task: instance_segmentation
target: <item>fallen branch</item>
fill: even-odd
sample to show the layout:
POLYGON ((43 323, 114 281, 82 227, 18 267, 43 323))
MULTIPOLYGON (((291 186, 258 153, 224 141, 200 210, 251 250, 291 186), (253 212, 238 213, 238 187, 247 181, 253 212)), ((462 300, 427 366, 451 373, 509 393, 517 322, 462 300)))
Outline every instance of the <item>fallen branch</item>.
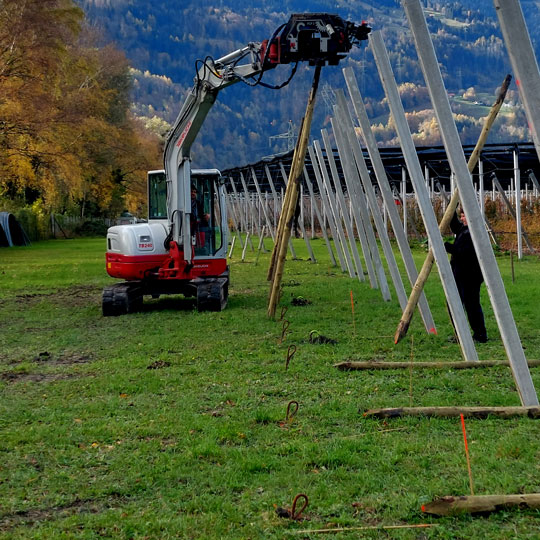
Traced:
POLYGON ((492 512, 516 507, 521 509, 525 508, 532 509, 540 509, 540 494, 534 493, 534 494, 470 496, 446 496, 426 504, 421 507, 423 512, 431 514, 444 516, 462 513, 481 513, 492 512))
MULTIPOLYGON (((509 361, 485 361, 479 362, 460 361, 456 362, 413 362, 413 369, 419 368, 426 369, 463 369, 480 368, 504 366, 510 367, 509 361)), ((341 370, 369 370, 378 369, 382 370, 393 369, 410 369, 411 362, 392 362, 370 361, 344 361, 333 366, 341 370)), ((540 360, 528 360, 529 367, 536 367, 540 366, 540 360)))
POLYGON ((540 418, 540 407, 536 406, 532 407, 513 406, 505 407, 471 407, 449 406, 441 407, 411 407, 391 408, 371 409, 363 412, 363 417, 386 418, 393 418, 407 416, 449 417, 459 417, 462 413, 465 417, 472 418, 484 419, 491 415, 501 418, 511 418, 521 416, 537 419, 540 418))

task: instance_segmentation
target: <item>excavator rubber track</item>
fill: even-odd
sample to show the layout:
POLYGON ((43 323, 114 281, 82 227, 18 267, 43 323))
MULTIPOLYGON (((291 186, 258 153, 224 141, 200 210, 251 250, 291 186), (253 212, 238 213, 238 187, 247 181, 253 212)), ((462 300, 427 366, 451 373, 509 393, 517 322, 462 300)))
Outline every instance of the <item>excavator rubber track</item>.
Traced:
POLYGON ((135 312, 141 309, 143 301, 143 288, 139 282, 124 282, 105 287, 102 296, 102 312, 104 316, 116 316, 135 312))
POLYGON ((182 288, 167 288, 162 285, 157 287, 155 282, 151 284, 139 281, 123 282, 108 286, 103 290, 102 299, 102 310, 103 316, 117 316, 132 313, 141 310, 143 303, 143 295, 149 295, 156 298, 163 294, 175 294, 182 293, 185 297, 196 296, 197 310, 201 312, 206 311, 222 311, 227 305, 229 280, 228 275, 213 278, 196 278, 185 283, 182 288))
POLYGON ((221 277, 217 278, 202 278, 196 279, 191 282, 197 289, 197 309, 199 312, 208 311, 222 311, 227 306, 228 296, 228 287, 229 281, 227 277, 221 277))

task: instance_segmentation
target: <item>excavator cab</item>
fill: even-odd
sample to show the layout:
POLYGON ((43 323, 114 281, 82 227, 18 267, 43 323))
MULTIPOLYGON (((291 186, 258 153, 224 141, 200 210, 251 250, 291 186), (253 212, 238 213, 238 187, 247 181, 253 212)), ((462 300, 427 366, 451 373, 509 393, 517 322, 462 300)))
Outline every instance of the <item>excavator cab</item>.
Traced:
MULTIPOLYGON (((222 250, 224 238, 223 226, 227 224, 222 222, 223 210, 219 187, 222 181, 219 171, 215 169, 191 170, 191 223, 192 243, 195 257, 203 257, 214 256, 222 250)), ((162 169, 148 172, 148 220, 167 220, 167 186, 165 173, 162 169)))

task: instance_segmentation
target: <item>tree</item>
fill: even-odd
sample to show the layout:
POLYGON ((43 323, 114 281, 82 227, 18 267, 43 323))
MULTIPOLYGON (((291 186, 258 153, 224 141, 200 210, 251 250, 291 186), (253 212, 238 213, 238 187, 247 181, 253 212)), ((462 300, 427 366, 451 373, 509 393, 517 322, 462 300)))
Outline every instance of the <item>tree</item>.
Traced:
POLYGON ((96 35, 84 25, 83 12, 70 0, 4 0, 0 5, 0 194, 29 204, 40 198, 47 208, 60 211, 79 206, 83 214, 90 208, 101 214, 114 213, 128 203, 140 209, 145 198, 145 170, 156 167, 159 144, 157 139, 146 135, 129 114, 129 96, 131 85, 129 66, 124 54, 110 46, 98 48, 96 35))

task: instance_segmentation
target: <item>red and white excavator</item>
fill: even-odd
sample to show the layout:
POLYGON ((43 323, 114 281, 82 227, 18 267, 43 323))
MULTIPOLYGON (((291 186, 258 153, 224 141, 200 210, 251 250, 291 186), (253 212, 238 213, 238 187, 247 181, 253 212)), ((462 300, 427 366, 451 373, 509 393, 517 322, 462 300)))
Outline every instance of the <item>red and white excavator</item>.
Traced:
POLYGON ((311 65, 337 65, 357 42, 367 39, 370 28, 364 23, 357 25, 333 14, 319 13, 292 14, 288 22, 277 29, 269 40, 251 43, 217 60, 208 57, 198 61, 195 83, 167 137, 164 154, 164 171, 151 171, 148 175, 148 223, 110 227, 107 236, 106 268, 109 275, 125 281, 104 288, 102 299, 102 311, 105 316, 125 314, 141 308, 144 295, 180 294, 196 297, 198 311, 224 309, 228 298, 229 272, 226 259, 228 228, 224 186, 219 170, 191 170, 190 149, 220 90, 240 81, 252 86, 259 85, 278 89, 287 84, 295 73, 298 62, 307 61, 311 65), (294 67, 288 80, 277 87, 262 82, 263 73, 279 65, 292 63, 294 67))

